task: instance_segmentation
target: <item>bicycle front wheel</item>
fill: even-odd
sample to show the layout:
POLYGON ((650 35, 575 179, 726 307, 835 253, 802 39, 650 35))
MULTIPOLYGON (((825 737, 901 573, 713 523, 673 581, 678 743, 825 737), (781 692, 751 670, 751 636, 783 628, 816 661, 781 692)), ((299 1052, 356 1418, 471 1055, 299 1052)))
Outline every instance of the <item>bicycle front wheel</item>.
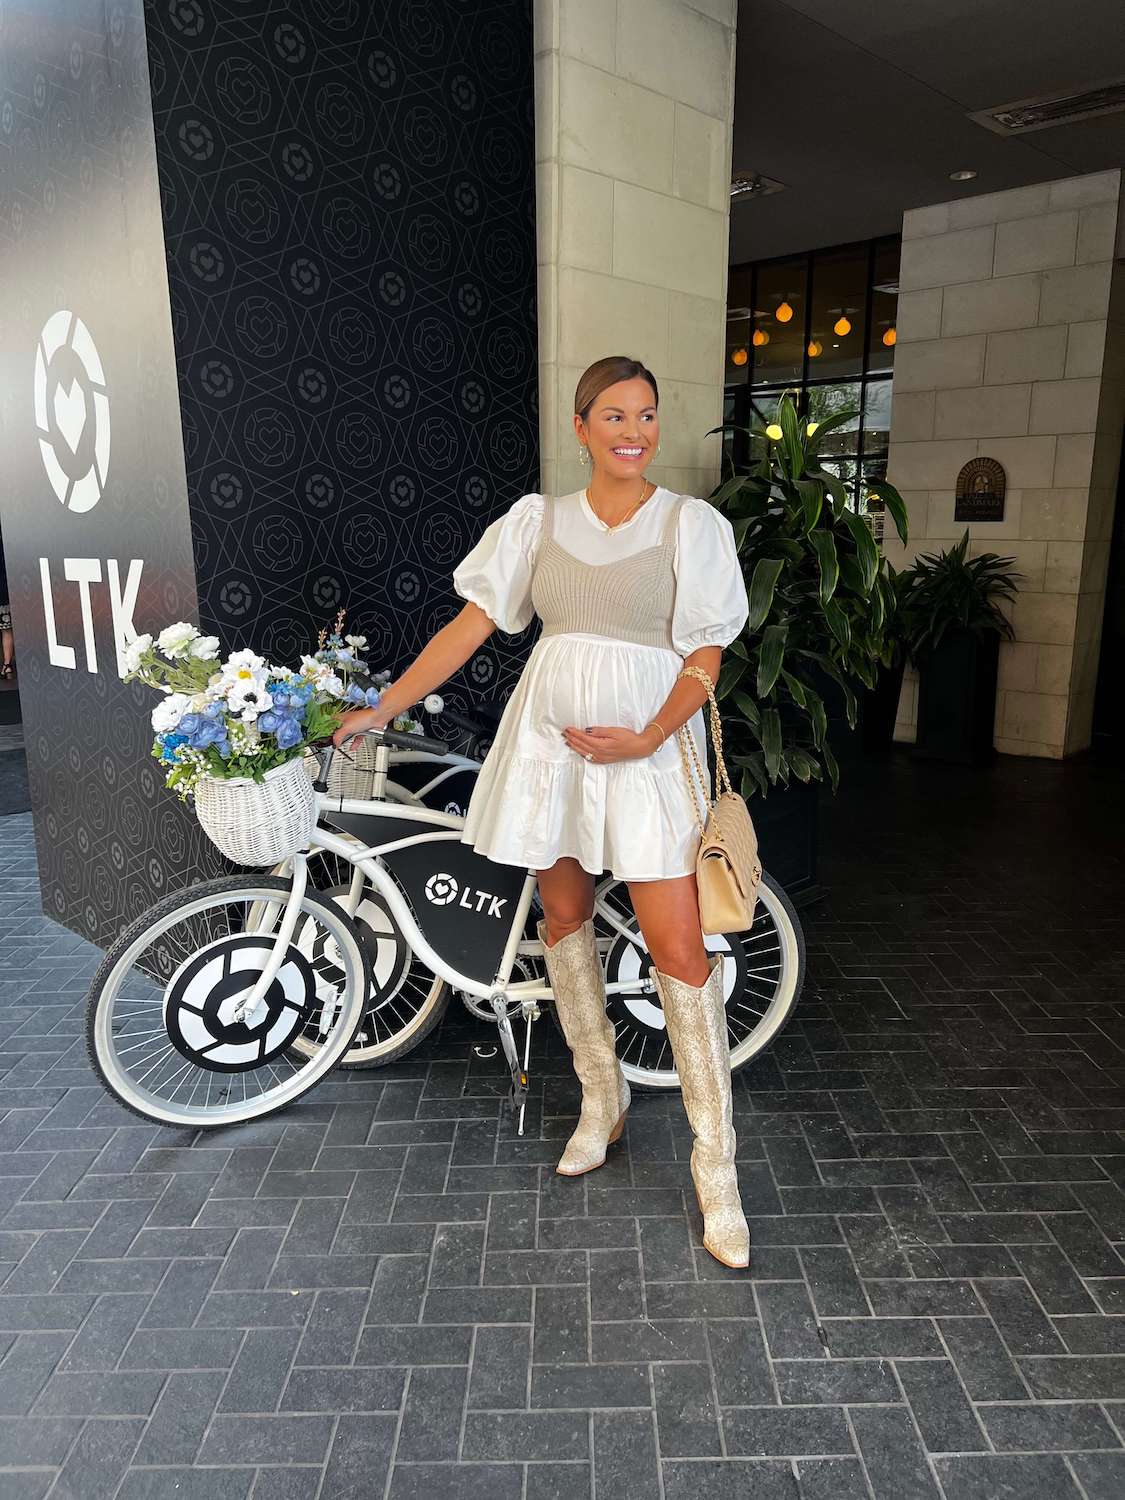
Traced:
POLYGON ((285 1107, 313 1087, 345 1055, 362 1017, 370 980, 367 956, 354 923, 340 907, 307 888, 302 897, 296 927, 277 974, 253 1013, 241 1021, 231 1018, 232 1005, 251 988, 271 956, 291 883, 264 877, 230 877, 171 894, 130 926, 109 950, 93 982, 87 1003, 87 1043, 92 1065, 109 1091, 130 1111, 160 1124, 207 1128, 263 1117, 285 1107), (315 1034, 317 1046, 304 1055, 291 1051, 295 1036, 315 1034))

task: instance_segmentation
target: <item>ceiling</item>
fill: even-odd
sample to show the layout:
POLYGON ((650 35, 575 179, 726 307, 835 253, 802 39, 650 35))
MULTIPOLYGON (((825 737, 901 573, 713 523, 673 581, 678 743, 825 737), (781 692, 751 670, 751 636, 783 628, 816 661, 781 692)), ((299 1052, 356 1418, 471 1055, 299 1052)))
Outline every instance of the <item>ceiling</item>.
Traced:
POLYGON ((735 264, 899 231, 904 209, 1125 165, 1125 112, 1006 139, 967 118, 968 113, 1053 91, 1093 86, 1125 74, 1125 25, 1121 0, 789 0, 739 0, 733 165, 736 171, 754 171, 787 184, 783 192, 732 206, 731 261, 735 264), (950 171, 974 167, 980 175, 969 184, 952 183, 950 171))

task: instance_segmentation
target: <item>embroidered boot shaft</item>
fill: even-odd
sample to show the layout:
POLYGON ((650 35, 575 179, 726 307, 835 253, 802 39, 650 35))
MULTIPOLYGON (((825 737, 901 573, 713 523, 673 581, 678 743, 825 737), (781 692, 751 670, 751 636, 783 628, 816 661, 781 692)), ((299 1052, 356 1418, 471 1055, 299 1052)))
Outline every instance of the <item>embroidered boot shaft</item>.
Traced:
POLYGON ((545 960, 557 1011, 582 1089, 580 1120, 565 1149, 556 1169, 561 1175, 579 1175, 604 1164, 608 1144, 620 1138, 631 1095, 616 1055, 614 1029, 607 1015, 603 975, 592 919, 548 948, 545 922, 538 922, 537 932, 544 948, 545 960))
POLYGON ((737 1269, 750 1265, 750 1234, 740 1201, 735 1160, 736 1138, 733 1123, 730 1060, 723 992, 723 960, 716 954, 710 958, 711 970, 705 985, 697 988, 653 968, 651 972, 663 1007, 666 1026, 680 1080, 684 1106, 695 1137, 691 1158, 691 1171, 704 1223, 704 1247, 723 1264, 737 1269))

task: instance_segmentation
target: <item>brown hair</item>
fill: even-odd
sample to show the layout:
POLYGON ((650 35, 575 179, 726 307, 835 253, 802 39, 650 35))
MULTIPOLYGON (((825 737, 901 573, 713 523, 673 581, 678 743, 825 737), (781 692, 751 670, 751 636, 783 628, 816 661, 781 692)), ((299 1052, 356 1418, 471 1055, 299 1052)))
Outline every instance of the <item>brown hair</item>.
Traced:
POLYGON ((579 379, 576 390, 574 404, 575 413, 585 421, 594 402, 603 391, 617 383, 636 378, 644 379, 651 387, 655 406, 660 402, 656 378, 642 362, 627 356, 617 355, 603 358, 591 365, 579 379))

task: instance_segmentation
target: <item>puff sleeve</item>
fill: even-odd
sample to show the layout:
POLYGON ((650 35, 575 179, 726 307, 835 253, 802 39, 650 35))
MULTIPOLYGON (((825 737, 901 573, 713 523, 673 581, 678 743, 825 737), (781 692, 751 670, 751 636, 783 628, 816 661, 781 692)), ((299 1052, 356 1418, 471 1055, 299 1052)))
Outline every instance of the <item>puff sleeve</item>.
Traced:
POLYGON ((672 639, 675 650, 684 657, 705 646, 727 647, 740 633, 749 617, 747 591, 730 521, 708 502, 691 496, 682 505, 678 521, 675 570, 676 592, 672 624, 672 639))
POLYGON ((543 496, 529 493, 513 504, 508 511, 489 525, 473 548, 453 571, 453 588, 460 597, 482 609, 502 632, 516 634, 527 628, 534 614, 530 593, 532 567, 543 517, 543 496))

